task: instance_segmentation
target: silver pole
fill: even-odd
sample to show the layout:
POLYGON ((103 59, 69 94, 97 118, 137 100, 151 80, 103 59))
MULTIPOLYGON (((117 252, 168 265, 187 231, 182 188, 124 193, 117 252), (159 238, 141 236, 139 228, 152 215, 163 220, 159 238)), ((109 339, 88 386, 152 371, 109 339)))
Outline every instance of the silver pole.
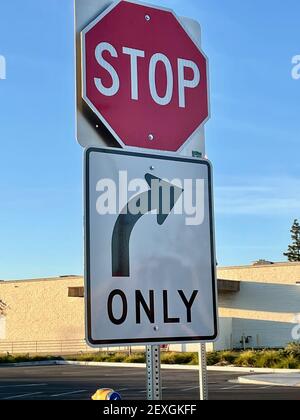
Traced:
POLYGON ((206 350, 206 345, 204 344, 200 344, 199 353, 199 375, 200 395, 200 400, 203 401, 208 400, 208 386, 207 371, 206 350))
POLYGON ((147 378, 147 399, 151 401, 157 401, 162 400, 161 372, 160 346, 147 346, 146 349, 147 378))

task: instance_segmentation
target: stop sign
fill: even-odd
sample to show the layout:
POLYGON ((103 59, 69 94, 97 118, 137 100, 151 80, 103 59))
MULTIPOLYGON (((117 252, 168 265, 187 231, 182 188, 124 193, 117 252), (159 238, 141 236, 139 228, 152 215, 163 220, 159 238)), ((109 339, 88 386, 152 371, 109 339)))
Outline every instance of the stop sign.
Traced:
POLYGON ((83 99, 123 147, 135 147, 165 151, 179 151, 183 146, 209 117, 208 94, 207 59, 198 46, 173 12, 169 10, 144 5, 134 2, 122 0, 116 2, 84 29, 82 33, 82 69, 83 99))

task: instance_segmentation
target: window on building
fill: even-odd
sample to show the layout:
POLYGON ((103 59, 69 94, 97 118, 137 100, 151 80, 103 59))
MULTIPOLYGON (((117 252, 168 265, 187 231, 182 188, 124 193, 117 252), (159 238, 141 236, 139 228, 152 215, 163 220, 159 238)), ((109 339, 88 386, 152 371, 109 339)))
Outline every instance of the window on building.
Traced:
POLYGON ((84 288, 82 287, 69 287, 68 290, 68 297, 77 298, 83 298, 84 296, 84 288))

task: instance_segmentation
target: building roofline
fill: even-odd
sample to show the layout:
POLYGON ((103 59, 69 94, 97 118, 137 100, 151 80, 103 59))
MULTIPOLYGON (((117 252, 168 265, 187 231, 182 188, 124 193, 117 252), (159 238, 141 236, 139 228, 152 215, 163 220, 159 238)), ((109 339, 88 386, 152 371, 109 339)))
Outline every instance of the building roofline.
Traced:
POLYGON ((13 280, 0 280, 0 286, 3 285, 19 284, 30 283, 52 282, 80 279, 83 279, 83 276, 71 275, 69 276, 65 276, 49 278, 39 278, 33 279, 13 280))
POLYGON ((251 265, 235 266, 231 266, 217 267, 218 270, 226 270, 243 269, 247 269, 251 268, 256 269, 265 268, 284 267, 300 266, 300 262, 277 262, 273 263, 260 264, 254 265, 256 264, 251 265))

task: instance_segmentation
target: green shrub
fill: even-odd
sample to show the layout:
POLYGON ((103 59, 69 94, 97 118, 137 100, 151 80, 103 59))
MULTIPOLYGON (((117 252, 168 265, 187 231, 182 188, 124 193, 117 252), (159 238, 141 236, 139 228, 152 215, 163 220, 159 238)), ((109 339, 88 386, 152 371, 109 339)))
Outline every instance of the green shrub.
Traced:
POLYGON ((287 355, 292 356, 296 358, 300 359, 300 343, 298 342, 294 342, 289 344, 288 345, 284 351, 287 355))
POLYGON ((198 365, 199 362, 198 353, 192 353, 192 357, 190 362, 187 364, 192 365, 194 365, 192 366, 198 365))
POLYGON ((224 351, 220 353, 220 362, 224 362, 230 364, 230 365, 234 365, 237 358, 239 357, 239 353, 231 351, 224 351))
POLYGON ((175 355, 175 353, 173 352, 165 352, 161 354, 161 362, 164 364, 176 364, 175 355))
MULTIPOLYGON (((294 369, 300 369, 300 343, 292 343, 283 350, 268 350, 256 351, 252 350, 244 351, 235 351, 207 352, 207 366, 222 365, 233 365, 239 367, 246 367, 294 369)), ((120 352, 98 352, 100 353, 80 354, 63 358, 71 361, 94 362, 137 363, 145 363, 146 359, 145 353, 133 353, 130 355, 120 352)), ((198 353, 161 352, 161 360, 163 364, 194 365, 198 365, 198 353)), ((37 356, 30 356, 29 354, 13 355, 8 353, 0 355, 0 364, 13 363, 43 361, 62 359, 61 357, 35 355, 37 356)))
POLYGON ((124 361, 124 363, 145 363, 146 361, 146 359, 145 354, 133 354, 131 355, 126 357, 124 361))
POLYGON ((66 357, 66 360, 84 362, 109 362, 113 356, 113 354, 111 354, 103 352, 98 352, 100 353, 88 354, 84 354, 66 357))
POLYGON ((257 354, 257 356, 256 365, 255 366, 260 368, 264 367, 265 368, 275 368, 282 360, 282 358, 278 352, 274 351, 263 351, 257 354))
POLYGON ((207 365, 209 366, 213 366, 217 364, 221 361, 221 353, 219 352, 208 352, 207 355, 207 365))
POLYGON ((60 357, 48 356, 37 355, 35 356, 31 356, 28 354, 12 355, 8 353, 0 355, 0 364, 9 363, 18 363, 31 362, 48 361, 61 359, 60 357))
POLYGON ((113 363, 121 363, 125 362, 127 355, 123 353, 124 354, 120 353, 117 353, 111 356, 110 357, 109 361, 113 363))
POLYGON ((299 359, 295 357, 292 355, 291 355, 283 358, 282 359, 277 365, 276 367, 280 369, 298 369, 300 368, 300 364, 299 359))
POLYGON ((247 351, 240 353, 240 354, 235 361, 235 365, 239 367, 256 367, 257 353, 254 351, 247 351))
POLYGON ((12 358, 14 357, 9 354, 5 354, 7 355, 1 355, 0 358, 0 363, 13 363, 14 359, 12 358))
POLYGON ((98 362, 110 362, 112 357, 113 357, 113 354, 105 353, 99 353, 95 356, 97 357, 94 357, 93 361, 98 362))
POLYGON ((175 353, 174 356, 175 364, 189 364, 193 362, 195 357, 195 354, 193 353, 175 353))

